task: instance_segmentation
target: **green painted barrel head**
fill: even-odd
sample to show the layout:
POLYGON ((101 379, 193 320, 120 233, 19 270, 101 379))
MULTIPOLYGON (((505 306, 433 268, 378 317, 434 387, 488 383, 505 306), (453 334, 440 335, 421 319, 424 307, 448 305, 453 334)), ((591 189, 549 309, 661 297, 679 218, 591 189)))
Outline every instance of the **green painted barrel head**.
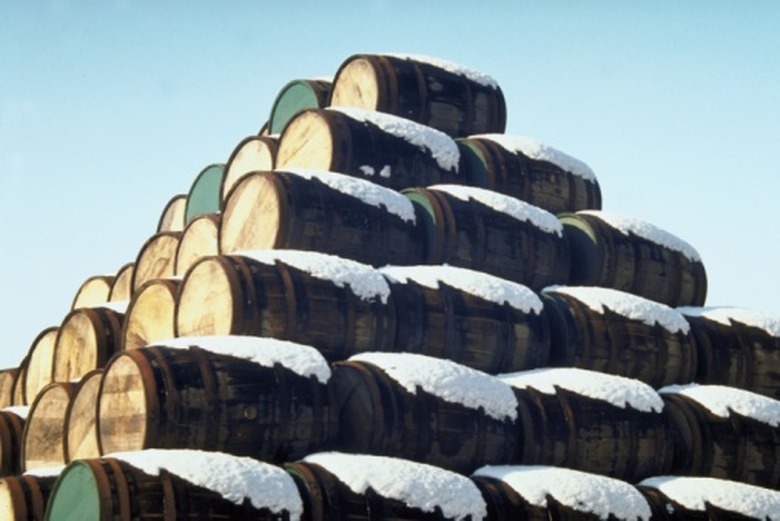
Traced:
POLYGON ((443 223, 437 223, 436 214, 433 204, 427 195, 418 189, 413 188, 402 191, 402 194, 408 198, 413 204, 417 221, 425 230, 425 256, 429 261, 434 261, 431 257, 436 246, 440 241, 438 229, 443 223))
POLYGON ((495 182, 489 170, 487 160, 483 152, 477 144, 467 139, 455 139, 461 156, 464 160, 465 174, 467 184, 472 186, 492 189, 495 182))
POLYGON ((269 133, 272 135, 281 133, 289 121, 300 112, 306 109, 317 108, 322 108, 322 101, 310 83, 304 80, 295 80, 290 82, 282 89, 274 102, 268 124, 269 133))
POLYGON ((47 507, 45 517, 46 521, 102 521, 101 514, 101 499, 97 481, 93 471, 89 464, 83 461, 75 461, 63 470, 52 491, 47 507))
POLYGON ((563 227, 563 232, 571 250, 572 258, 578 261, 572 263, 569 283, 573 285, 585 285, 600 284, 601 268, 604 261, 601 257, 600 250, 599 235, 591 222, 587 218, 576 213, 563 212, 557 216, 563 227))
POLYGON ((218 212, 220 210, 221 198, 221 189, 225 168, 225 164, 212 164, 203 169, 196 178, 188 194, 185 211, 185 226, 198 216, 205 214, 218 212))

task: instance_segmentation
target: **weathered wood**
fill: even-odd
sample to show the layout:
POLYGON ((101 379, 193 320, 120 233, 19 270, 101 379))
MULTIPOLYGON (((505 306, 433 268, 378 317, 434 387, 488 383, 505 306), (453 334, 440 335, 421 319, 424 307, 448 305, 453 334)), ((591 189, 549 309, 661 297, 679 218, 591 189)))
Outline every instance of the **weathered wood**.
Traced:
POLYGON ((134 293, 146 282, 153 279, 166 278, 173 276, 176 259, 176 254, 182 232, 162 232, 154 235, 147 240, 140 250, 135 261, 132 282, 132 292, 134 293))
POLYGON ((57 476, 38 476, 27 474, 26 475, 8 476, 0 479, 0 515, 4 521, 44 521, 46 505, 54 486, 57 476))
POLYGON ((25 387, 26 376, 29 360, 29 355, 26 355, 20 364, 17 370, 15 379, 13 383, 11 403, 10 405, 28 405, 29 403, 26 398, 25 387))
POLYGON ((89 278, 82 284, 74 298, 71 309, 76 309, 82 307, 90 307, 108 301, 110 292, 114 281, 114 275, 97 275, 89 278))
POLYGON ((118 302, 129 301, 132 296, 132 284, 135 268, 135 264, 133 261, 122 266, 118 271, 115 277, 109 294, 108 301, 113 302, 118 302))
POLYGON ((187 201, 187 194, 177 194, 168 201, 160 217, 156 231, 157 233, 182 231, 184 228, 184 221, 185 209, 187 201))
POLYGON ((121 345, 124 350, 139 348, 155 341, 169 339, 175 337, 175 318, 176 300, 181 283, 181 279, 173 278, 149 280, 140 287, 129 304, 123 324, 121 345))
POLYGON ((78 386, 68 405, 65 413, 63 439, 66 463, 77 459, 94 458, 101 456, 98 440, 97 425, 97 403, 100 385, 102 381, 103 369, 97 369, 88 373, 79 381, 78 386))
POLYGON ((13 393, 16 380, 19 372, 19 368, 8 368, 0 370, 0 409, 7 407, 13 404, 13 393))
POLYGON ((40 390, 54 380, 54 351, 59 330, 59 327, 49 327, 40 332, 33 342, 27 356, 27 366, 23 376, 23 383, 22 381, 24 399, 26 403, 31 403, 35 398, 40 390))
POLYGON ((196 177, 188 193, 186 203, 184 218, 184 226, 188 225, 193 219, 200 215, 219 211, 221 206, 221 189, 223 182, 225 171, 225 165, 220 163, 206 166, 196 177))
POLYGON ((332 81, 317 79, 299 79, 290 81, 281 89, 273 103, 269 119, 268 131, 271 135, 280 134, 291 119, 305 109, 323 108, 327 106, 331 93, 332 81))
POLYGON ((187 226, 181 236, 176 254, 174 269, 174 275, 183 276, 190 267, 198 260, 206 256, 219 254, 219 231, 222 213, 210 213, 201 215, 192 220, 187 226))
POLYGON ((76 389, 76 385, 68 382, 54 382, 45 387, 38 395, 30 407, 24 430, 21 457, 21 466, 23 471, 39 468, 55 467, 65 464, 66 460, 63 439, 65 424, 65 414, 68 404, 76 389))
POLYGON ((5 476, 17 474, 21 473, 21 463, 20 458, 23 439, 23 433, 25 422, 25 418, 9 410, 0 410, 0 476, 5 476))
POLYGON ((249 136, 240 142, 233 151, 225 167, 225 172, 220 190, 222 206, 232 188, 245 174, 255 171, 266 171, 274 169, 278 144, 278 137, 249 136))

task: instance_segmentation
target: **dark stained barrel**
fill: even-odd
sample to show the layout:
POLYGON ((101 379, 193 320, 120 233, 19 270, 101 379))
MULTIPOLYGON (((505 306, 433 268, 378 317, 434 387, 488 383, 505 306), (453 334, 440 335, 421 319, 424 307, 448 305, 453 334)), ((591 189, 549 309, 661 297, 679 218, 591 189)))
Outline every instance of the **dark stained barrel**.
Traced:
POLYGON ((289 123, 280 137, 276 163, 276 169, 305 168, 322 171, 338 172, 366 179, 386 187, 399 190, 414 186, 425 186, 445 182, 455 183, 466 181, 459 172, 461 167, 460 153, 454 140, 445 134, 410 121, 383 113, 340 107, 321 110, 313 109, 302 112, 289 123))
POLYGON ((233 151, 225 167, 225 171, 220 189, 222 208, 232 187, 246 174, 255 171, 267 171, 275 169, 276 155, 279 140, 278 135, 274 137, 250 136, 241 141, 233 151))
POLYGON ((697 251, 679 238, 649 223, 634 218, 596 211, 581 211, 574 214, 563 214, 559 216, 571 248, 572 265, 570 285, 602 286, 621 290, 672 306, 703 306, 707 291, 707 278, 705 268, 697 251))
POLYGON ((30 474, 7 476, 0 478, 0 514, 4 521, 40 521, 44 519, 46 504, 57 479, 57 475, 49 475, 41 476, 30 474))
POLYGON ((550 213, 511 197, 484 189, 455 185, 438 185, 405 190, 404 193, 418 209, 419 219, 427 231, 426 264, 445 264, 482 271, 523 284, 536 291, 550 285, 567 283, 569 275, 569 251, 559 221, 550 213))
POLYGON ((281 89, 273 103, 268 123, 268 131, 271 135, 280 134, 290 120, 303 110, 317 108, 325 108, 328 104, 332 88, 332 81, 323 79, 297 79, 289 82, 281 89))
POLYGON ((357 352, 372 350, 391 350, 395 340, 395 308, 386 282, 380 273, 369 266, 323 254, 282 250, 207 257, 196 263, 184 278, 177 306, 177 336, 233 335, 255 335, 289 340, 316 347, 329 361, 342 360, 357 352))
POLYGON ((334 412, 325 384, 330 371, 321 356, 313 348, 265 339, 243 337, 178 338, 164 343, 169 347, 153 346, 126 351, 113 358, 107 367, 99 390, 98 407, 98 432, 102 453, 159 448, 186 448, 226 452, 280 462, 326 448, 336 434, 334 412), (303 371, 290 364, 290 360, 314 360, 303 371))
POLYGON ((188 225, 195 217, 208 213, 213 213, 219 211, 221 207, 221 190, 225 172, 225 164, 217 163, 206 166, 196 177, 187 195, 184 217, 184 226, 188 225))
POLYGON ((23 380, 21 383, 26 403, 32 402, 40 390, 54 380, 54 353, 59 327, 50 327, 44 329, 36 336, 27 354, 27 365, 23 380))
POLYGON ((28 410, 29 409, 25 406, 0 409, 0 476, 5 476, 17 474, 21 472, 21 463, 20 458, 23 441, 23 432, 28 410))
POLYGON ((600 187, 592 170, 583 162, 534 139, 518 136, 510 136, 503 134, 483 134, 457 139, 464 161, 464 166, 468 184, 499 192, 527 202, 555 214, 588 209, 601 209, 602 200, 600 187))
POLYGON ((695 378, 697 367, 697 355, 689 325, 680 313, 664 305, 627 293, 607 288, 585 287, 556 287, 545 290, 543 294, 546 312, 551 324, 551 342, 550 365, 558 367, 578 367, 637 379, 656 387, 677 383, 689 383, 695 378))
POLYGON ((397 192, 364 180, 331 172, 293 170, 288 171, 254 172, 244 177, 234 188, 226 202, 219 234, 220 252, 225 253, 262 249, 289 249, 315 251, 336 255, 376 266, 390 264, 417 264, 423 262, 424 240, 423 229, 417 225, 414 208, 408 199, 397 192))
POLYGON ((198 260, 206 256, 219 254, 219 230, 222 217, 222 213, 209 213, 198 216, 191 221, 182 233, 177 247, 173 272, 174 276, 183 276, 190 267, 198 260))
POLYGON ((68 404, 76 389, 76 384, 68 382, 54 382, 42 389, 33 402, 31 406, 24 426, 21 456, 21 467, 23 471, 64 465, 66 461, 63 440, 65 414, 68 404))
POLYGON ((90 307, 108 301, 109 294, 114 281, 114 275, 98 275, 89 278, 81 285, 74 298, 71 309, 76 309, 80 307, 90 307))
POLYGON ((97 422, 99 388, 102 381, 104 369, 96 369, 86 374, 79 382, 76 391, 71 397, 66 410, 64 419, 63 440, 65 455, 65 462, 73 461, 77 459, 94 458, 101 456, 98 439, 97 422))
POLYGON ((465 136, 477 133, 503 132, 506 125, 506 108, 504 96, 498 84, 490 76, 452 62, 424 56, 383 54, 379 55, 358 54, 350 57, 341 65, 334 79, 330 105, 356 107, 394 114, 430 126, 452 136, 465 136))
POLYGON ((379 270, 387 278, 396 308, 397 324, 396 341, 394 351, 418 353, 439 358, 445 358, 491 374, 541 367, 547 364, 550 346, 549 324, 540 298, 524 286, 480 272, 448 266, 412 266, 408 267, 386 267, 379 270))
POLYGON ((143 284, 134 295, 128 306, 122 329, 121 344, 123 349, 133 349, 144 346, 153 342, 173 338, 175 334, 175 321, 176 301, 181 283, 181 278, 173 277, 172 278, 152 279, 143 284))
POLYGON ((478 520, 486 518, 486 507, 478 489, 470 479, 456 473, 435 467, 398 458, 330 452, 310 455, 302 461, 286 464, 286 468, 299 487, 304 505, 304 518, 311 521, 374 520, 378 519, 397 520, 478 520))

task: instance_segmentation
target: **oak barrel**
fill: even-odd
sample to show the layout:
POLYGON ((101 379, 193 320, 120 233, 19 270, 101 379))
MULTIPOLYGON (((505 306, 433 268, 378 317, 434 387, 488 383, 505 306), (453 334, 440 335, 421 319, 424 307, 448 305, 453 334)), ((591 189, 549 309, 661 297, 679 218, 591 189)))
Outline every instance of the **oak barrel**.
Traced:
POLYGON ((23 431, 29 409, 25 406, 13 407, 0 410, 0 476, 5 476, 17 474, 21 472, 21 463, 20 458, 23 441, 23 431))
POLYGON ((107 367, 99 390, 98 409, 98 432, 102 453, 159 448, 187 448, 226 452, 239 455, 247 455, 268 461, 285 461, 328 446, 335 433, 335 420, 325 384, 330 373, 322 357, 312 348, 268 339, 248 338, 205 337, 171 340, 160 345, 126 351, 114 357, 107 367), (311 357, 324 367, 325 376, 308 371, 301 374, 283 358, 295 356, 311 357), (228 354, 243 352, 241 357, 228 354), (210 351, 196 346, 205 345, 210 351), (238 351, 232 347, 238 343, 238 351))
POLYGON ((262 249, 291 249, 323 252, 373 265, 398 264, 415 264, 423 261, 423 241, 422 228, 418 227, 413 206, 408 199, 396 192, 367 181, 332 172, 302 171, 293 169, 289 171, 255 172, 247 175, 235 186, 225 204, 219 235, 219 246, 222 253, 262 249))
POLYGON ((0 517, 5 521, 43 521, 44 519, 46 505, 58 476, 52 475, 41 476, 30 474, 23 475, 9 476, 0 479, 0 517))
POLYGON ((399 190, 412 186, 425 186, 443 182, 465 182, 460 174, 461 158, 457 145, 452 138, 433 129, 389 114, 340 107, 336 108, 306 110, 291 120, 280 137, 276 165, 276 169, 305 168, 322 171, 338 172, 366 179, 386 187, 399 190))
POLYGON ((74 298, 71 309, 76 309, 80 307, 90 307, 105 302, 109 300, 109 294, 114 281, 114 275, 98 275, 89 278, 81 285, 74 298))
POLYGON ((132 296, 132 283, 135 267, 134 261, 121 266, 115 277, 109 294, 108 301, 115 302, 129 301, 132 296))
POLYGON ((10 405, 27 405, 30 403, 25 396, 25 389, 26 373, 28 368, 29 358, 29 353, 27 353, 20 363, 14 374, 15 376, 12 387, 10 405))
POLYGON ((33 401, 40 390, 54 380, 54 353, 59 327, 50 327, 41 331, 34 340, 28 352, 27 359, 27 367, 24 373, 22 385, 25 402, 29 403, 33 401))
POLYGON ((332 81, 323 79, 297 79, 289 82, 281 89, 273 103, 268 123, 268 132, 272 135, 280 134, 290 120, 303 110, 315 108, 325 108, 328 104, 331 95, 332 81))
POLYGON ((176 259, 176 255, 182 232, 161 232, 152 236, 146 241, 137 254, 132 275, 131 292, 131 297, 143 283, 153 279, 164 278, 173 276, 176 259))
POLYGON ((584 163, 539 141, 525 137, 500 134, 482 134, 457 139, 464 162, 465 175, 469 185, 480 187, 506 194, 544 209, 554 214, 589 209, 601 209, 602 199, 600 187, 592 170, 584 163))
POLYGON ((76 389, 76 384, 68 382, 53 382, 40 391, 31 406, 25 423, 21 455, 21 468, 25 471, 38 468, 56 467, 65 464, 66 460, 63 441, 64 437, 65 415, 68 404, 76 389))
POLYGON ((13 368, 7 368, 0 370, 0 409, 13 405, 13 398, 15 383, 17 379, 17 375, 19 374, 19 368, 11 367, 13 368))
POLYGON ((278 135, 274 137, 250 136, 242 140, 233 151, 225 167, 225 172, 220 189, 222 206, 233 186, 245 175, 254 171, 263 171, 274 170, 279 139, 278 135))
POLYGON ((133 297, 128 306, 123 325, 121 336, 122 349, 135 349, 156 341, 168 339, 175 336, 175 319, 176 301, 181 282, 181 278, 175 278, 150 279, 140 287, 133 297))
POLYGON ((523 370, 547 365, 550 346, 549 324, 540 298, 524 286, 480 272, 448 266, 381 267, 382 274, 387 278, 396 308, 397 328, 394 351, 419 353, 439 358, 445 358, 491 374, 523 370))
POLYGON ((427 231, 426 264, 445 264, 482 271, 506 279, 521 283, 536 291, 550 285, 567 283, 569 274, 569 251, 560 224, 554 215, 514 198, 479 188, 456 185, 438 185, 425 188, 411 188, 403 192, 417 208, 420 223, 427 231))
POLYGON ((157 233, 183 231, 185 224, 184 216, 187 202, 187 194, 176 194, 166 204, 160 216, 156 230, 157 233))
POLYGON ((190 267, 199 259, 206 256, 219 254, 219 231, 222 213, 211 213, 198 216, 187 225, 180 238, 176 253, 173 274, 177 276, 183 276, 190 267))
POLYGON ((104 373, 104 369, 96 369, 86 374, 79 382, 75 392, 71 398, 65 411, 63 439, 65 454, 65 461, 69 462, 77 459, 94 458, 101 456, 98 440, 97 423, 97 403, 101 381, 104 373))
POLYGON ((350 106, 390 113, 430 126, 452 136, 465 136, 477 133, 503 132, 506 125, 506 105, 502 91, 494 79, 487 75, 452 62, 424 56, 384 54, 380 55, 358 54, 350 57, 341 65, 334 78, 330 104, 336 106, 350 106))
POLYGON ((370 350, 391 350, 395 340, 395 310, 387 283, 378 271, 357 262, 317 253, 282 250, 270 250, 203 258, 193 266, 183 280, 177 305, 176 326, 177 336, 233 335, 255 335, 289 340, 316 347, 330 361, 344 359, 354 353, 370 350))
POLYGON ((184 217, 184 223, 185 227, 196 217, 203 214, 216 212, 220 210, 221 206, 221 190, 225 172, 225 165, 220 163, 216 163, 207 166, 197 175, 187 195, 184 217))
POLYGON ((580 211, 573 214, 563 214, 559 216, 566 237, 570 244, 572 261, 570 284, 608 287, 624 291, 672 306, 703 306, 707 291, 707 278, 705 268, 697 251, 679 238, 647 222, 635 218, 597 211, 580 211))

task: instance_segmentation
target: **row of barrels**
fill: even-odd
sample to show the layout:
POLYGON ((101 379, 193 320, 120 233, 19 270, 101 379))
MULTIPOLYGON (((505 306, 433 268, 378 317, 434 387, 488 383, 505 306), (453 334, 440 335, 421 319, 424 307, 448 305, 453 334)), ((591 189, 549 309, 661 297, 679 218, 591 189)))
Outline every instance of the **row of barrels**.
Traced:
POLYGON ((6 473, 60 465, 79 458, 154 448, 190 448, 248 456, 275 463, 291 461, 321 450, 387 455, 423 462, 460 472, 470 472, 485 464, 514 464, 562 466, 636 482, 649 476, 670 474, 711 476, 771 487, 780 487, 780 401, 724 386, 671 387, 658 392, 636 380, 572 368, 546 369, 492 376, 449 361, 408 353, 364 353, 330 366, 313 348, 276 340, 247 337, 189 337, 120 353, 111 359, 105 371, 97 372, 74 389, 72 384, 55 383, 43 389, 24 422, 9 410, 2 411, 2 464, 6 473))

